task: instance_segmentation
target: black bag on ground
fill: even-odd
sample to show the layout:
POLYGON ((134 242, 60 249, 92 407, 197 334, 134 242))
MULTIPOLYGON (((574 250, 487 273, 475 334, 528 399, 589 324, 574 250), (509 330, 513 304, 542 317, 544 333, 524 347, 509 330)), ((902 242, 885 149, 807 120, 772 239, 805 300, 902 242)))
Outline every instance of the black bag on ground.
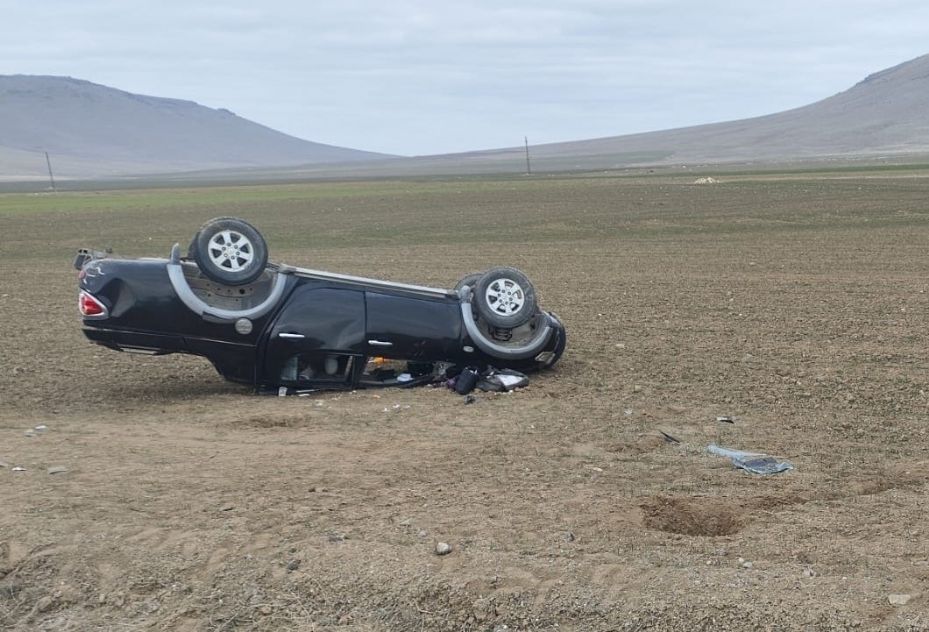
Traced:
POLYGON ((473 391, 478 382, 479 375, 476 369, 470 368, 464 368, 457 377, 455 383, 455 391, 461 395, 465 395, 473 391))

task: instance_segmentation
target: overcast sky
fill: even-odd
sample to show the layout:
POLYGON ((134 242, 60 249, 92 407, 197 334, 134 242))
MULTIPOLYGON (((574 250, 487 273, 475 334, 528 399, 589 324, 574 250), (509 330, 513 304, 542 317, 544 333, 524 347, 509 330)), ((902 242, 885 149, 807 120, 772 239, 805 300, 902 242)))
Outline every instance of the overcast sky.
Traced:
POLYGON ((844 90, 871 73, 929 52, 929 3, 924 0, 783 0, 763 3, 715 0, 479 0, 454 2, 409 0, 0 0, 0 74, 68 75, 138 93, 194 100, 206 106, 227 108, 244 117, 304 139, 356 148, 409 155, 517 146, 526 134, 532 144, 617 135, 755 116, 806 104, 844 90))

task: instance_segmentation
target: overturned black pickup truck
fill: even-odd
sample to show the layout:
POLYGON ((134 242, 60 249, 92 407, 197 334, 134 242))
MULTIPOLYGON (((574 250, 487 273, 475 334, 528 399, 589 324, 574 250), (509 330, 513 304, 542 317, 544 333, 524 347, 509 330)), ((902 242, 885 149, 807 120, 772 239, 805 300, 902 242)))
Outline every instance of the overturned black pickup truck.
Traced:
POLYGON ((217 218, 200 227, 184 256, 176 243, 168 259, 120 258, 81 248, 74 263, 79 272, 79 307, 87 339, 115 350, 149 354, 186 353, 206 357, 225 379, 261 387, 347 389, 408 384, 441 377, 440 373, 455 367, 497 367, 529 372, 553 366, 563 354, 566 342, 565 328, 553 313, 539 310, 531 282, 515 268, 499 267, 466 276, 451 290, 397 283, 269 263, 266 241, 252 225, 238 218, 217 218))

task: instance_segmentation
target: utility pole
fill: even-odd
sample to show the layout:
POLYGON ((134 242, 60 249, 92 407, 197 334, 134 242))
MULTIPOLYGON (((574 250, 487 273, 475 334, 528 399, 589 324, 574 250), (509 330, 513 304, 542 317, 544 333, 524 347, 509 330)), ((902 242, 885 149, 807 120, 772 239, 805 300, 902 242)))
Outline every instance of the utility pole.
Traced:
POLYGON ((52 191, 57 191, 53 175, 52 169, 48 152, 46 150, 45 154, 48 170, 50 181, 52 191))
POLYGON ((527 136, 524 136, 525 149, 526 163, 526 174, 531 176, 531 171, 530 158, 529 151, 528 140, 527 136))

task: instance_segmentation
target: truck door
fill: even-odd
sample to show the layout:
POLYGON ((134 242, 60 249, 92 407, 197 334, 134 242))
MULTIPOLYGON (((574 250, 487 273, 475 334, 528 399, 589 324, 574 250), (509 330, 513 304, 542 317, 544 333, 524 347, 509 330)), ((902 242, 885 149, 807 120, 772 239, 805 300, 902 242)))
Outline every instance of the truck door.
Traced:
POLYGON ((367 343, 368 355, 427 362, 447 359, 458 346, 461 333, 461 325, 455 304, 448 301, 380 293, 368 291, 366 295, 367 309, 367 343))
POLYGON ((270 328, 263 368, 263 384, 312 388, 324 386, 350 388, 353 384, 366 350, 365 329, 365 307, 364 292, 355 290, 308 285, 297 288, 270 328))

